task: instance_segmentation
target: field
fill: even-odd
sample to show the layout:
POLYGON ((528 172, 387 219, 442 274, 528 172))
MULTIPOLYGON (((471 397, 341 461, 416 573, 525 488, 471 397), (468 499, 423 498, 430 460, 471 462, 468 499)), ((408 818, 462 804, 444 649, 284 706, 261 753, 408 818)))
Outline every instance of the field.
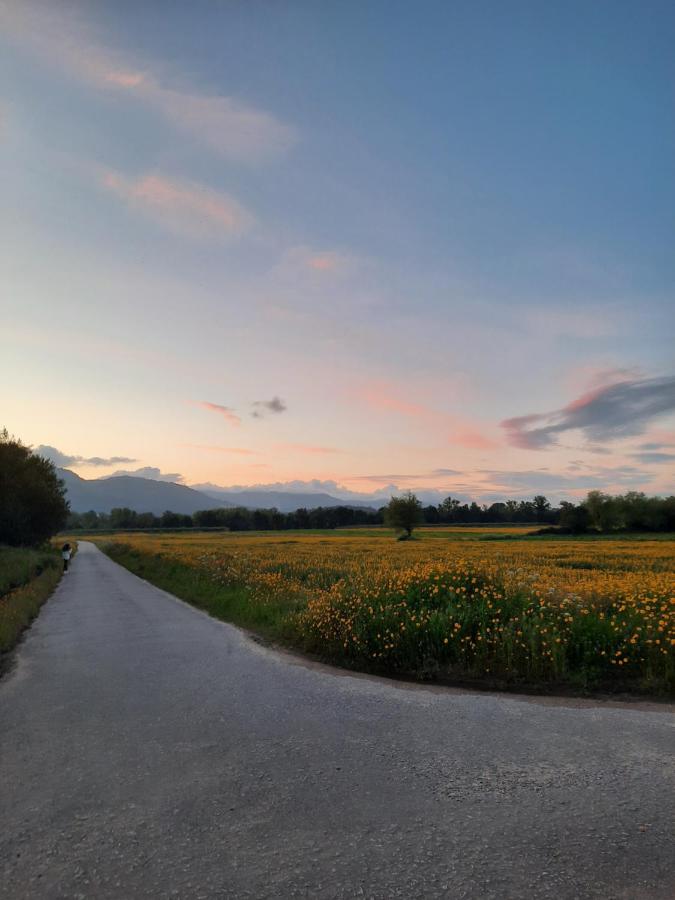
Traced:
POLYGON ((433 528, 420 531, 418 540, 398 543, 386 529, 321 532, 130 534, 94 538, 109 554, 135 572, 216 615, 332 662, 362 670, 457 682, 475 681, 496 686, 583 690, 635 690, 654 694, 674 692, 675 682, 675 564, 673 540, 617 538, 611 540, 527 537, 528 528, 433 528))

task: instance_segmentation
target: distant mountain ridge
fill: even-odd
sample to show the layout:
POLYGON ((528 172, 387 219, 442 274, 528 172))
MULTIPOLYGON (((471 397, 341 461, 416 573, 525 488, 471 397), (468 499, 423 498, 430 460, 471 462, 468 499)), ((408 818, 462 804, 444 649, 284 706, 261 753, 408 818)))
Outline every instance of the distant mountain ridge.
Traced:
POLYGON ((258 490, 229 492, 212 489, 208 491, 194 489, 182 484, 133 476, 115 476, 90 480, 84 479, 68 469, 58 469, 59 476, 64 480, 72 512, 82 513, 90 510, 107 513, 114 508, 128 508, 140 513, 147 511, 159 516, 166 511, 190 515, 200 510, 241 506, 251 509, 268 509, 274 507, 284 513, 293 512, 299 508, 313 509, 320 507, 348 506, 358 508, 377 508, 368 504, 339 499, 326 493, 287 492, 258 490))
POLYGON ((87 480, 66 469, 57 469, 66 486, 67 496, 73 512, 85 512, 91 510, 108 513, 113 508, 128 508, 138 512, 150 512, 158 516, 167 510, 177 513, 190 515, 199 510, 230 506, 236 504, 214 498, 181 484, 128 476, 116 476, 108 478, 87 480))
POLYGON ((227 505, 241 506, 253 509, 268 509, 273 507, 284 513, 293 512, 299 508, 314 509, 320 507, 328 508, 340 506, 356 508, 375 509, 374 505, 337 498, 326 493, 290 492, 267 490, 220 491, 212 489, 202 491, 208 496, 214 499, 227 501, 227 505))

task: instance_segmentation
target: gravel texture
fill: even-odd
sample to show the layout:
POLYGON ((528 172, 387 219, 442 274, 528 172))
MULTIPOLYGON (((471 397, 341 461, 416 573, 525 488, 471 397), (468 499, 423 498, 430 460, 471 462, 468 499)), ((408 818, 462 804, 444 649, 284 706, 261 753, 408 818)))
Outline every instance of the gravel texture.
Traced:
POLYGON ((83 541, 71 569, 18 648, 12 669, 0 680, 0 876, 4 898, 378 898, 673 898, 675 894, 673 790, 675 723, 671 707, 542 701, 447 690, 432 690, 335 672, 259 646, 233 627, 219 623, 135 577, 83 541))

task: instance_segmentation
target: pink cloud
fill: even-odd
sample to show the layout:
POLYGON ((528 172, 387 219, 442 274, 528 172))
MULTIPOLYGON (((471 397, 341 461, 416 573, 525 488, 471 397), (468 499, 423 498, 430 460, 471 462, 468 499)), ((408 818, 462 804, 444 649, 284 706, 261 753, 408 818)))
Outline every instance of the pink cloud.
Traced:
POLYGON ((331 271, 336 269, 338 265, 338 259, 336 254, 332 253, 325 253, 309 257, 307 261, 307 266, 312 269, 319 271, 331 271))
POLYGON ((540 414, 531 414, 523 416, 510 418, 501 422, 501 427, 505 430, 508 443, 521 449, 532 449, 529 426, 540 421, 545 417, 540 414))
POLYGON ((101 88, 121 92, 159 114, 175 129, 183 132, 190 141, 198 142, 225 157, 249 165, 269 161, 287 152, 297 141, 297 131, 270 113, 239 101, 233 98, 165 86, 165 81, 140 61, 107 47, 95 38, 85 17, 72 5, 41 3, 37 2, 0 4, 0 23, 6 36, 26 47, 41 59, 54 64, 70 75, 101 88))
POLYGON ((277 444, 276 446, 280 450, 289 450, 294 452, 312 455, 323 455, 334 454, 344 452, 336 448, 296 443, 277 444))
MULTIPOLYGON (((199 449, 221 453, 248 456, 259 455, 259 452, 246 448, 221 446, 221 445, 187 444, 181 446, 184 446, 188 448, 199 449)), ((208 404, 207 408, 211 409, 215 404, 208 404)))
POLYGON ((586 392, 579 397, 569 403, 563 408, 563 412, 569 413, 580 410, 587 406, 594 401, 604 393, 605 389, 601 387, 586 392))
POLYGON ((480 425, 466 417, 440 412, 425 404, 412 401, 401 394, 395 385, 382 381, 373 381, 361 385, 357 392, 358 399, 374 411, 397 414, 417 420, 435 430, 443 430, 447 435, 447 439, 450 444, 471 449, 493 449, 500 444, 484 432, 480 425))
POLYGON ((610 369, 597 369, 588 373, 589 388, 578 397, 563 408, 563 412, 573 412, 587 406, 603 394, 609 387, 634 381, 642 377, 641 369, 633 368, 612 368, 610 369))
POLYGON ((477 429, 458 424, 457 430, 450 431, 449 439, 449 443, 469 449, 476 449, 489 450, 494 449, 499 446, 499 443, 484 433, 477 429))
POLYGON ((501 423, 510 444, 525 449, 547 449, 556 445, 561 434, 570 431, 581 431, 590 442, 602 443, 643 434, 655 419, 675 413, 675 375, 645 379, 633 379, 623 378, 588 391, 561 409, 541 414, 533 414, 507 419, 501 423))
POLYGON ((203 95, 164 88, 157 81, 143 81, 135 90, 138 96, 160 111, 169 122, 192 138, 196 138, 220 154, 248 164, 263 162, 288 151, 297 141, 296 133, 293 128, 281 122, 271 114, 248 106, 229 97, 203 95))
POLYGON ((203 409, 213 412, 221 416, 232 425, 236 426, 240 426, 241 420, 234 410, 228 407, 206 401, 197 401, 196 405, 203 409))
POLYGON ((160 175, 151 174, 132 180, 112 171, 106 171, 101 178, 102 186, 135 208, 139 209, 163 226, 180 233, 195 236, 217 237, 222 236, 229 237, 238 235, 249 228, 253 221, 251 216, 230 196, 191 182, 170 180, 160 175))
POLYGON ((398 393, 394 386, 384 381, 365 382, 361 387, 359 392, 361 401, 373 410, 399 413, 406 416, 415 417, 424 417, 432 414, 431 410, 424 405, 408 401, 398 393))
POLYGON ((119 87, 132 88, 140 86, 145 81, 145 76, 141 73, 118 71, 112 71, 105 74, 105 82, 119 87))

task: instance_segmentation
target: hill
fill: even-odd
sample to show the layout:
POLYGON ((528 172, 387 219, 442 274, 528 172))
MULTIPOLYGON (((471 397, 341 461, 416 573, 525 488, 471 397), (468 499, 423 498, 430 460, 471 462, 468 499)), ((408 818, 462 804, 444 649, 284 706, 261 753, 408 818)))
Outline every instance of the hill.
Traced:
POLYGON ((238 505, 223 498, 215 498, 181 484, 151 480, 144 478, 128 476, 113 476, 108 478, 91 480, 84 479, 67 469, 58 469, 59 474, 65 483, 68 497, 73 512, 83 512, 91 510, 98 512, 108 512, 114 508, 126 507, 139 512, 151 512, 158 516, 167 510, 183 514, 192 514, 199 510, 238 505))

